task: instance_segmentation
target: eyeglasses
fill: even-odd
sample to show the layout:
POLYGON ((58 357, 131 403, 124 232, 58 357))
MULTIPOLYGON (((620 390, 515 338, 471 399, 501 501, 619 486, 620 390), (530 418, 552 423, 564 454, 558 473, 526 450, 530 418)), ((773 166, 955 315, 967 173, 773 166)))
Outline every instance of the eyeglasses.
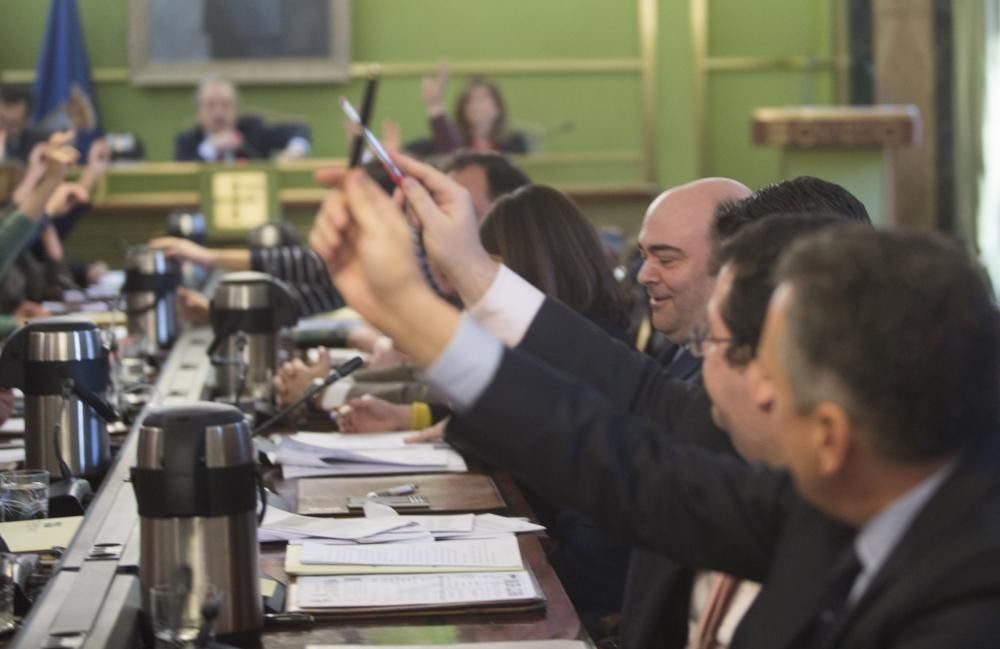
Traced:
POLYGON ((685 344, 690 353, 696 357, 703 357, 715 348, 715 345, 728 343, 732 342, 732 338, 725 338, 709 336, 707 330, 695 330, 687 340, 685 344))

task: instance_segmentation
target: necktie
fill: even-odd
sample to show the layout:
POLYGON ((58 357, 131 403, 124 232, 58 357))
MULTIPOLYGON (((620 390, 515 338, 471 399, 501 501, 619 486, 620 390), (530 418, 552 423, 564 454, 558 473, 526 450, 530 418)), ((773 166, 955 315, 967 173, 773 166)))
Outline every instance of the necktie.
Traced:
POLYGON ((718 631, 729 609, 734 595, 740 584, 740 580, 733 576, 719 573, 714 575, 714 582, 695 631, 695 635, 691 642, 691 646, 695 649, 710 649, 715 648, 718 631))
POLYGON ((835 641, 843 616, 847 609, 847 600, 854 583, 863 568, 855 550, 852 542, 834 564, 829 574, 820 609, 811 627, 805 635, 802 645, 817 649, 828 647, 835 641))

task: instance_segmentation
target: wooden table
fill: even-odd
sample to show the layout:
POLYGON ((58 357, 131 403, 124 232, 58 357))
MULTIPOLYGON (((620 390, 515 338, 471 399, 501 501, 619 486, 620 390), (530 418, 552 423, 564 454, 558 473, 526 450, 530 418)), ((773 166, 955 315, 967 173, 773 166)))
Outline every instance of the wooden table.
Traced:
MULTIPOLYGON (((272 627, 267 629, 262 639, 262 646, 268 648, 302 647, 309 644, 339 644, 346 643, 369 644, 442 644, 469 642, 556 639, 588 639, 587 634, 562 586, 547 559, 543 547, 544 535, 522 534, 517 537, 525 563, 532 572, 546 597, 545 610, 525 613, 502 613, 405 616, 398 614, 367 620, 334 620, 318 619, 307 626, 272 627)), ((506 515, 534 517, 523 495, 507 472, 491 471, 491 475, 507 506, 506 515)), ((289 579, 284 570, 285 546, 269 544, 261 548, 262 576, 267 575, 287 584, 289 579)), ((269 476, 270 487, 296 508, 297 504, 297 480, 284 480, 275 472, 269 476)), ((394 480, 405 483, 407 476, 398 476, 394 480)), ((358 478, 341 478, 346 481, 358 478)), ((474 464, 469 469, 477 470, 474 464)))

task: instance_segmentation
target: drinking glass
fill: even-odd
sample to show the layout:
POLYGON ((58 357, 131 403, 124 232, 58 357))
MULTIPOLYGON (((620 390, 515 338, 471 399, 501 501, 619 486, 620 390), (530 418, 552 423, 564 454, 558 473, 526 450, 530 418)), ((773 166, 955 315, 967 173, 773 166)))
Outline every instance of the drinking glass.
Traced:
POLYGON ((173 582, 152 587, 149 594, 150 615, 158 649, 174 649, 186 647, 193 647, 202 623, 201 610, 204 602, 211 601, 218 605, 222 597, 221 590, 213 585, 209 584, 191 591, 182 590, 173 582))
POLYGON ((0 505, 2 505, 2 517, 4 521, 15 521, 47 518, 48 512, 49 484, 49 474, 47 470, 30 469, 26 470, 6 471, 0 473, 0 505))

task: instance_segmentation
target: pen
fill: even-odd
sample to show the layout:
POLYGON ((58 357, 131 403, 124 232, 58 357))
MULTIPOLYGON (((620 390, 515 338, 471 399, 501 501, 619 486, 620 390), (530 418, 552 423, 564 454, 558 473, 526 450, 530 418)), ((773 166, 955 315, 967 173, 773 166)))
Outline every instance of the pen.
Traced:
POLYGON ((418 485, 411 483, 401 485, 392 487, 381 491, 374 492, 370 492, 365 496, 369 498, 399 496, 412 494, 418 489, 418 485))

